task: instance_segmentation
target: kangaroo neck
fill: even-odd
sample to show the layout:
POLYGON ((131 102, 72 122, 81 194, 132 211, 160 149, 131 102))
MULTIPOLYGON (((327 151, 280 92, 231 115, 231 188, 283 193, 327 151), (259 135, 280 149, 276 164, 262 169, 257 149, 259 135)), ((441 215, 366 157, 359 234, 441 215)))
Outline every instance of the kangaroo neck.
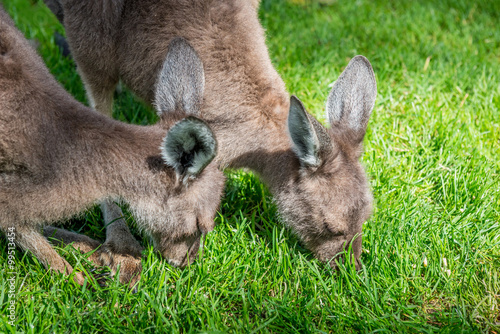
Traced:
POLYGON ((226 114, 213 115, 208 111, 204 116, 214 132, 218 141, 218 153, 216 159, 219 169, 232 168, 236 169, 243 168, 250 169, 258 174, 263 182, 267 184, 272 190, 286 182, 292 174, 298 162, 291 148, 291 142, 287 132, 286 121, 287 110, 276 110, 276 118, 270 118, 268 114, 260 111, 257 107, 247 108, 240 106, 230 106, 225 108, 239 111, 226 114))

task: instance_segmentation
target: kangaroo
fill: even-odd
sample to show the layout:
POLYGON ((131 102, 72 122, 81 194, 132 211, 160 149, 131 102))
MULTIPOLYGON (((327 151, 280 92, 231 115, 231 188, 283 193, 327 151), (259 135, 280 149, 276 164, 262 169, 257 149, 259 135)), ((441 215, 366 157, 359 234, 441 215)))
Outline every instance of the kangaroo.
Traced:
POLYGON ((283 82, 271 63, 265 43, 264 32, 258 20, 257 11, 259 0, 171 0, 157 1, 149 0, 107 1, 43 0, 64 25, 72 54, 85 85, 91 105, 104 114, 111 114, 114 88, 120 79, 137 95, 148 103, 153 103, 157 90, 167 88, 169 83, 163 84, 163 73, 170 71, 167 54, 169 44, 173 39, 185 49, 192 47, 204 67, 206 93, 200 115, 211 127, 219 140, 219 151, 216 161, 220 169, 231 168, 247 168, 257 173, 273 194, 282 221, 294 231, 317 258, 336 266, 334 259, 351 243, 357 269, 362 247, 362 226, 371 214, 372 196, 364 169, 359 160, 362 154, 362 143, 375 101, 377 89, 373 68, 365 57, 357 56, 352 59, 331 90, 326 105, 326 115, 330 127, 326 128, 307 112, 299 99, 288 95, 283 82))
MULTIPOLYGON (((161 109, 159 123, 151 126, 140 126, 121 123, 84 106, 72 98, 52 77, 43 62, 4 10, 0 6, 0 230, 12 237, 20 248, 31 252, 45 267, 69 275, 74 269, 52 247, 45 237, 53 237, 64 242, 75 242, 75 247, 85 252, 95 249, 101 244, 90 238, 50 226, 41 231, 42 227, 76 215, 98 202, 121 201, 128 203, 139 228, 150 237, 156 250, 173 265, 184 266, 197 256, 201 237, 214 228, 214 217, 219 206, 225 179, 223 174, 212 161, 216 154, 217 144, 214 134, 206 123, 193 115, 198 113, 196 101, 201 100, 203 85, 201 76, 190 72, 189 59, 169 57, 170 65, 176 69, 165 75, 165 79, 177 83, 157 97, 156 104, 166 107, 172 101, 172 109, 161 109)), ((119 240, 95 252, 93 261, 111 266, 114 274, 120 264, 137 264, 120 258, 141 256, 134 252, 138 243, 132 238, 119 240)), ((139 268, 122 268, 125 275, 120 272, 120 281, 133 283, 139 278, 129 275, 140 272, 139 268)), ((121 217, 121 213, 105 211, 108 220, 121 217)), ((83 275, 79 273, 74 276, 77 282, 83 285, 83 275)))

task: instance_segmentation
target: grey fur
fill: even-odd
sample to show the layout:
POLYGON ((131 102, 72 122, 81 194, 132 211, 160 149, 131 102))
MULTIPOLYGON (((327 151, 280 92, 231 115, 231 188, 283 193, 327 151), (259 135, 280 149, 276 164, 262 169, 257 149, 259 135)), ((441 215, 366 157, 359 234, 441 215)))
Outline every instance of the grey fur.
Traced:
POLYGON ((319 166, 320 162, 318 154, 320 148, 320 144, 318 138, 303 106, 300 100, 293 95, 290 100, 290 109, 288 117, 288 127, 293 145, 293 149, 304 166, 315 167, 319 166))
POLYGON ((214 158, 216 154, 217 148, 216 140, 214 135, 206 123, 194 117, 187 117, 177 123, 170 129, 163 142, 161 148, 163 158, 168 165, 173 167, 179 175, 190 177, 198 175, 214 158))
POLYGON ((195 51, 184 38, 177 37, 170 42, 166 58, 158 77, 154 105, 159 113, 170 112, 177 110, 183 110, 187 113, 195 116, 199 115, 199 109, 202 102, 204 86, 204 72, 202 63, 195 51))
MULTIPOLYGON (((202 235, 214 228, 214 218, 224 186, 224 177, 215 164, 208 164, 215 151, 215 139, 205 123, 191 116, 181 122, 186 115, 180 110, 162 115, 159 124, 151 126, 140 126, 121 123, 84 106, 72 98, 52 77, 40 58, 0 6, 0 230, 6 233, 15 230, 15 241, 21 249, 32 252, 47 268, 69 275, 74 269, 52 247, 44 236, 60 244, 71 243, 84 253, 96 249, 101 243, 84 236, 47 226, 79 214, 96 203, 104 203, 104 216, 107 221, 119 220, 109 226, 107 241, 89 258, 98 265, 110 266, 114 274, 120 266, 120 281, 135 284, 141 272, 141 248, 131 235, 115 202, 127 202, 139 228, 151 238, 156 249, 172 263, 182 266, 196 259, 202 235), (193 162, 181 160, 182 156, 173 156, 172 164, 188 171, 196 165, 188 184, 177 182, 181 175, 162 160, 160 145, 172 127, 176 138, 196 133, 202 145, 201 154, 195 155, 193 162)), ((78 283, 83 283, 83 275, 79 273, 74 276, 78 283)))

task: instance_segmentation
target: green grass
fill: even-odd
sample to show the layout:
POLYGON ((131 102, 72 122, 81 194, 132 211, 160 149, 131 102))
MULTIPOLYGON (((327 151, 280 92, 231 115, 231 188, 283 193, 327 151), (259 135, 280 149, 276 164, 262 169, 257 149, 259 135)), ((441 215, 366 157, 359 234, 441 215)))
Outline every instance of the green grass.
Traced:
MULTIPOLYGON (((331 1, 330 5, 264 0, 260 12, 272 60, 290 91, 301 98, 308 109, 321 119, 329 84, 336 79, 351 57, 360 53, 370 58, 377 77, 378 96, 365 141, 365 162, 376 201, 374 216, 364 225, 363 270, 357 273, 349 265, 336 272, 315 260, 291 232, 277 222, 276 211, 268 192, 254 176, 240 172, 229 172, 226 193, 214 233, 208 235, 203 258, 184 270, 172 268, 145 243, 142 278, 137 295, 112 280, 107 288, 75 285, 62 276, 47 272, 33 256, 17 252, 17 304, 15 329, 7 325, 7 243, 2 236, 0 244, 0 332, 143 333, 172 332, 322 332, 331 333, 374 332, 421 332, 425 333, 500 332, 500 63, 500 1, 331 1)), ((39 51, 53 74, 78 99, 85 102, 85 93, 72 61, 62 58, 53 41, 53 31, 64 31, 42 3, 33 4, 27 0, 8 0, 4 4, 26 37, 40 41, 39 51)), ((116 97, 115 118, 144 125, 155 121, 154 113, 139 102, 127 91, 116 97)), ((102 240, 104 232, 99 211, 94 209, 81 218, 72 220, 68 227, 102 240)), ((91 270, 84 257, 67 248, 59 251, 80 270, 91 270)))

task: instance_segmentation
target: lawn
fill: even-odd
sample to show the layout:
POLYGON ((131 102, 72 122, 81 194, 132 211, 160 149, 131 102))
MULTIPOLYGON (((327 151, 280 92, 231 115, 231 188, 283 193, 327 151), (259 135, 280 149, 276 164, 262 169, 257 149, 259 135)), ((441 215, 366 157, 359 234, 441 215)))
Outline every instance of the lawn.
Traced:
MULTIPOLYGON (((209 332, 319 332, 324 333, 389 332, 455 333, 459 332, 500 333, 500 138, 500 1, 326 1, 322 4, 309 1, 279 1, 263 0, 259 14, 267 33, 267 43, 273 63, 285 81, 288 91, 300 97, 311 112, 323 121, 324 104, 331 84, 354 55, 363 54, 372 62, 378 84, 378 95, 365 140, 364 161, 376 200, 374 214, 364 226, 362 270, 357 272, 350 265, 335 271, 315 260, 292 233, 280 224, 269 192, 253 175, 239 171, 227 172, 226 194, 217 219, 217 228, 206 238, 203 258, 183 270, 170 267, 145 240, 142 278, 136 295, 112 279, 104 289, 90 283, 82 288, 56 273, 48 273, 33 256, 16 251, 16 318, 14 327, 7 325, 8 289, 7 239, 0 236, 0 332, 50 333, 209 332)), ((26 37, 38 41, 39 51, 52 73, 72 95, 86 104, 85 92, 72 60, 63 57, 54 42, 53 32, 65 32, 41 1, 7 0, 4 5, 26 37)), ((116 95, 114 116, 123 121, 141 124, 156 122, 155 113, 125 90, 116 95)), ((67 223, 65 227, 102 240, 105 235, 99 210, 95 209, 67 223)), ((85 257, 68 247, 58 251, 79 270, 92 270, 85 257)))

